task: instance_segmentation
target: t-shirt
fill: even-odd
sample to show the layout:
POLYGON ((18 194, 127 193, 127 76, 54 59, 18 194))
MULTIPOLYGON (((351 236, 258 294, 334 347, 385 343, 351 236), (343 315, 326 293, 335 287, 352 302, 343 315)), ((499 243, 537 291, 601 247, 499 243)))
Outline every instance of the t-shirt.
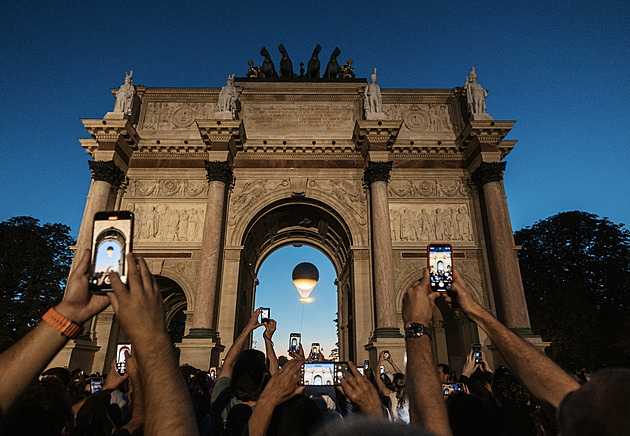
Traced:
POLYGON ((406 423, 410 423, 409 410, 409 403, 408 399, 405 401, 404 406, 401 406, 396 396, 396 392, 392 392, 389 396, 392 404, 392 414, 395 421, 401 421, 406 423))

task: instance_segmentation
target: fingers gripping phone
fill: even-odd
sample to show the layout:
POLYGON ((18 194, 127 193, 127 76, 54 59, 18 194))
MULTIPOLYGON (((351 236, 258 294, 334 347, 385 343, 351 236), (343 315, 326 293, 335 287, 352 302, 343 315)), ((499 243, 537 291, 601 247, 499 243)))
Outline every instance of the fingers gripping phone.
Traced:
POLYGON ((262 308, 260 315, 260 321, 261 323, 265 323, 269 322, 270 318, 270 308, 262 308))
POLYGON ((109 273, 114 271, 118 273, 123 283, 127 283, 126 259, 132 248, 132 241, 134 216, 132 212, 126 211, 117 211, 113 212, 97 212, 94 217, 94 221, 91 252, 91 260, 89 286, 91 292, 97 293, 110 292, 111 288, 109 273))
POLYGON ((448 287, 452 284, 453 274, 453 265, 452 246, 449 244, 430 244, 428 247, 428 264, 430 272, 430 286, 432 292, 446 292, 448 287))
POLYGON ((311 347, 312 352, 311 353, 311 358, 314 360, 319 360, 320 354, 320 344, 318 343, 313 343, 311 347))
POLYGON ((131 352, 131 343, 124 344, 118 344, 116 354, 116 367, 117 371, 120 375, 124 375, 126 372, 126 364, 127 354, 131 352))
POLYGON ((348 366, 347 362, 312 362, 302 364, 302 377, 300 381, 300 385, 311 386, 340 386, 343 378, 343 371, 348 371, 348 366))
POLYGON ((474 363, 477 364, 483 363, 482 362, 481 344, 475 343, 476 344, 472 344, 472 348, 474 355, 474 363))
POLYGON ((301 334, 299 333, 292 333, 290 334, 289 347, 289 352, 292 353, 298 353, 300 349, 301 343, 301 334))

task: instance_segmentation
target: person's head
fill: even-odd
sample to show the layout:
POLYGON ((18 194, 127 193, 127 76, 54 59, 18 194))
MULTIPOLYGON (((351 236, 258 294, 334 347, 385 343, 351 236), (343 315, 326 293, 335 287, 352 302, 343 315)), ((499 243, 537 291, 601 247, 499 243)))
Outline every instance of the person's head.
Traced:
POLYGON ((398 401, 402 402, 402 406, 406 400, 405 375, 401 373, 396 373, 393 378, 393 385, 395 389, 397 396, 398 401))
POLYGON ((492 385, 492 392, 499 405, 503 406, 520 408, 521 407, 526 407, 529 403, 531 398, 529 393, 525 387, 520 382, 516 376, 509 371, 506 370, 499 375, 495 375, 492 385))
POLYGON ((15 402, 6 414, 3 429, 3 434, 17 434, 29 436, 57 436, 68 434, 73 427, 74 417, 68 393, 64 386, 54 378, 50 378, 39 383, 26 390, 15 402))
POLYGON ((469 436, 503 435, 506 434, 506 425, 497 408, 492 406, 486 401, 474 395, 462 393, 457 393, 448 397, 447 404, 448 418, 451 429, 454 436, 464 435, 469 436))
POLYGON ((302 395, 297 395, 276 407, 273 414, 266 434, 276 436, 287 435, 308 435, 313 434, 324 426, 324 421, 321 413, 318 407, 312 399, 302 395))
POLYGON ((457 376, 455 371, 450 371, 449 378, 449 382, 457 382, 457 376))
POLYGON ((441 363, 437 365, 439 378, 442 383, 447 383, 448 381, 450 370, 449 366, 446 364, 441 363))
POLYGON ((45 370, 41 375, 42 380, 50 378, 55 378, 65 387, 67 387, 72 379, 70 371, 66 368, 60 367, 55 367, 45 370))
POLYGON ((630 434, 630 416, 627 412, 627 406, 630 402, 630 369, 622 368, 614 368, 599 371, 594 374, 591 381, 583 385, 580 389, 570 393, 564 398, 558 409, 557 418, 561 434, 578 436, 587 435, 596 435, 601 436, 630 434))
POLYGON ((479 367, 470 375, 469 380, 468 387, 471 394, 478 396, 484 399, 487 399, 492 396, 492 383, 493 377, 492 373, 483 372, 479 367))
POLYGON ((236 361, 232 372, 231 385, 236 398, 243 402, 256 401, 264 388, 267 380, 267 375, 265 359, 265 355, 260 351, 251 349, 241 352, 236 361))

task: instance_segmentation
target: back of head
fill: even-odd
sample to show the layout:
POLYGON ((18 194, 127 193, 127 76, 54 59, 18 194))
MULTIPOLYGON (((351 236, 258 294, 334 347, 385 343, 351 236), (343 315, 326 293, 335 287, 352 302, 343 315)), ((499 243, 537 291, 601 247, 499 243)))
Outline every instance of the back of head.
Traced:
POLYGON ((56 378, 51 380, 45 380, 33 386, 21 395, 6 413, 3 429, 3 434, 11 435, 42 436, 52 435, 57 436, 61 435, 64 428, 69 431, 73 425, 74 418, 69 396, 64 386, 56 378))
POLYGON ((267 378, 267 374, 264 353, 257 350, 246 350, 241 352, 237 359, 233 369, 231 381, 231 386, 237 399, 241 401, 256 401, 264 388, 267 378))
POLYGON ((506 435, 506 430, 505 423, 498 410, 487 402, 473 395, 458 393, 451 396, 447 401, 447 406, 449 422, 454 436, 463 435, 469 436, 506 435))
POLYGON ((429 436, 432 434, 414 424, 408 424, 397 422, 393 422, 383 419, 367 419, 356 416, 346 420, 341 424, 333 428, 323 429, 316 436, 354 436, 358 435, 363 436, 380 436, 385 435, 408 436, 429 436))
POLYGON ((522 385, 516 376, 510 371, 505 371, 499 376, 495 375, 492 385, 492 394, 501 406, 518 408, 527 406, 530 401, 530 395, 526 388, 522 385))
POLYGON ((267 435, 274 436, 305 435, 311 435, 315 433, 324 426, 324 421, 320 411, 314 401, 309 398, 302 395, 298 395, 293 397, 281 404, 275 409, 267 431, 267 435))
POLYGON ((615 368, 600 371, 594 374, 591 381, 583 385, 579 390, 569 393, 564 399, 560 405, 557 416, 561 434, 578 436, 587 435, 596 435, 601 436, 630 434, 630 414, 627 407, 630 403, 630 369, 622 368, 615 368))
POLYGON ((59 380, 59 381, 63 386, 67 387, 72 379, 70 371, 66 368, 60 367, 54 367, 48 369, 41 374, 43 380, 47 378, 53 377, 59 380))

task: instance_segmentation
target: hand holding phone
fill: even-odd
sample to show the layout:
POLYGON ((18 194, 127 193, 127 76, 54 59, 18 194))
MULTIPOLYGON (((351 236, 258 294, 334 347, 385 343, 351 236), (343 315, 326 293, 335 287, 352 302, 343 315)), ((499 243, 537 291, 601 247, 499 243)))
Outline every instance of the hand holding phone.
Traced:
POLYGON ((265 323, 269 322, 270 318, 270 308, 262 308, 260 315, 260 323, 265 323))
POLYGON ((477 364, 481 364, 483 360, 482 357, 481 348, 481 344, 475 343, 476 344, 472 344, 472 348, 474 356, 474 363, 477 364))
POLYGON ((313 343, 311 347, 311 359, 314 361, 319 361, 321 353, 320 352, 320 344, 318 343, 313 343))
POLYGON ((89 286, 91 292, 97 293, 110 292, 111 288, 109 273, 114 272, 118 273, 122 282, 127 283, 126 259, 132 248, 132 241, 134 214, 129 211, 113 211, 111 212, 97 212, 94 217, 92 243, 92 255, 90 271, 89 286))
POLYGON ((429 244, 427 249, 428 251, 428 263, 430 274, 430 287, 432 292, 446 292, 448 287, 452 284, 453 278, 453 265, 452 246, 449 244, 429 244))
POLYGON ((289 353, 299 353, 301 345, 301 334, 299 333, 292 333, 290 334, 289 347, 289 353))
POLYGON ((117 372, 121 375, 125 375, 127 366, 126 362, 127 360, 127 356, 131 351, 131 343, 124 344, 118 344, 116 354, 116 366, 117 372))

